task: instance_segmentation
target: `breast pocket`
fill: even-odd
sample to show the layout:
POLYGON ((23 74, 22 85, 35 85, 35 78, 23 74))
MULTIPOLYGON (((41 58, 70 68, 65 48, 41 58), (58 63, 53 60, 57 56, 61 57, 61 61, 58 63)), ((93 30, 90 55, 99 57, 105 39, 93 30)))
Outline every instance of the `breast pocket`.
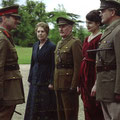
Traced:
POLYGON ((116 80, 116 70, 111 70, 109 71, 104 71, 101 75, 102 82, 111 82, 116 80))
POLYGON ((71 86, 71 84, 73 76, 73 71, 72 70, 70 71, 61 71, 59 74, 59 87, 62 88, 70 88, 71 86))
POLYGON ((116 74, 115 76, 116 72, 113 70, 112 70, 108 72, 106 71, 100 73, 102 74, 98 73, 100 74, 99 77, 101 80, 101 82, 100 89, 101 87, 100 91, 104 91, 102 93, 102 97, 105 99, 112 99, 114 95, 115 85, 116 74))
POLYGON ((102 49, 100 52, 99 50, 100 56, 104 61, 105 62, 109 62, 114 55, 114 49, 113 42, 109 40, 110 41, 102 41, 100 47, 100 49, 102 49))
POLYGON ((66 47, 65 48, 61 50, 61 57, 62 63, 68 64, 72 64, 72 53, 70 49, 71 48, 66 47))

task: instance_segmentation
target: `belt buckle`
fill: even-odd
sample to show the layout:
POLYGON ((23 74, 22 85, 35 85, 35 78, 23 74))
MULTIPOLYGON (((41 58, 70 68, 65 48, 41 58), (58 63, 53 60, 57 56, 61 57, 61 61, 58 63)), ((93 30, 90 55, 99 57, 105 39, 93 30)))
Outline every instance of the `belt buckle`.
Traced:
POLYGON ((105 71, 109 71, 109 67, 105 66, 104 69, 105 71))

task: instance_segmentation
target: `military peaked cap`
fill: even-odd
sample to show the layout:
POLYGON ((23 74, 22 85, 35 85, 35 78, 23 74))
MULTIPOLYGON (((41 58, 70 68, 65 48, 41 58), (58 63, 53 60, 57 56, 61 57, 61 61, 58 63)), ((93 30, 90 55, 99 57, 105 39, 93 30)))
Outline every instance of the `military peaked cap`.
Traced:
POLYGON ((57 21, 57 24, 58 26, 68 24, 73 25, 75 22, 72 20, 68 18, 62 17, 58 17, 56 21, 57 21))
POLYGON ((14 17, 19 17, 20 19, 20 15, 18 15, 18 11, 19 5, 15 5, 6 7, 0 9, 0 16, 7 15, 16 16, 14 17))
POLYGON ((120 3, 118 1, 112 0, 101 0, 101 4, 99 10, 110 8, 116 8, 118 10, 119 9, 120 11, 120 3))

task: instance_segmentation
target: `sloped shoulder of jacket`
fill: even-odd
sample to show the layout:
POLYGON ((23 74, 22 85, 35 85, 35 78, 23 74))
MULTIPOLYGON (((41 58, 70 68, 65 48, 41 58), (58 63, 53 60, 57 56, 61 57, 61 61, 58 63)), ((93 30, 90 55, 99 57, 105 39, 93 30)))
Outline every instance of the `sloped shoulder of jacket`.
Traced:
POLYGON ((80 39, 75 37, 72 38, 74 42, 73 43, 77 44, 78 43, 82 45, 82 43, 80 39))
POLYGON ((80 42, 82 44, 81 40, 79 38, 73 37, 71 38, 76 42, 80 42))
POLYGON ((0 41, 4 40, 8 41, 7 35, 6 37, 1 29, 0 31, 0 41))

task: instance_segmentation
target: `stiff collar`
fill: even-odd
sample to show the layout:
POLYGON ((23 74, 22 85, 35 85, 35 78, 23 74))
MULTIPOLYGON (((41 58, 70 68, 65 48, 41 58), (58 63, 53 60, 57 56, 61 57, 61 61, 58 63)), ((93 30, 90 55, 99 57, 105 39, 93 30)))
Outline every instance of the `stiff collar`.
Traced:
POLYGON ((116 25, 119 21, 120 23, 120 19, 118 19, 114 21, 105 29, 107 30, 113 27, 115 26, 113 25, 116 25))
POLYGON ((71 34, 67 36, 67 37, 62 39, 62 41, 69 41, 72 36, 72 32, 71 34))

